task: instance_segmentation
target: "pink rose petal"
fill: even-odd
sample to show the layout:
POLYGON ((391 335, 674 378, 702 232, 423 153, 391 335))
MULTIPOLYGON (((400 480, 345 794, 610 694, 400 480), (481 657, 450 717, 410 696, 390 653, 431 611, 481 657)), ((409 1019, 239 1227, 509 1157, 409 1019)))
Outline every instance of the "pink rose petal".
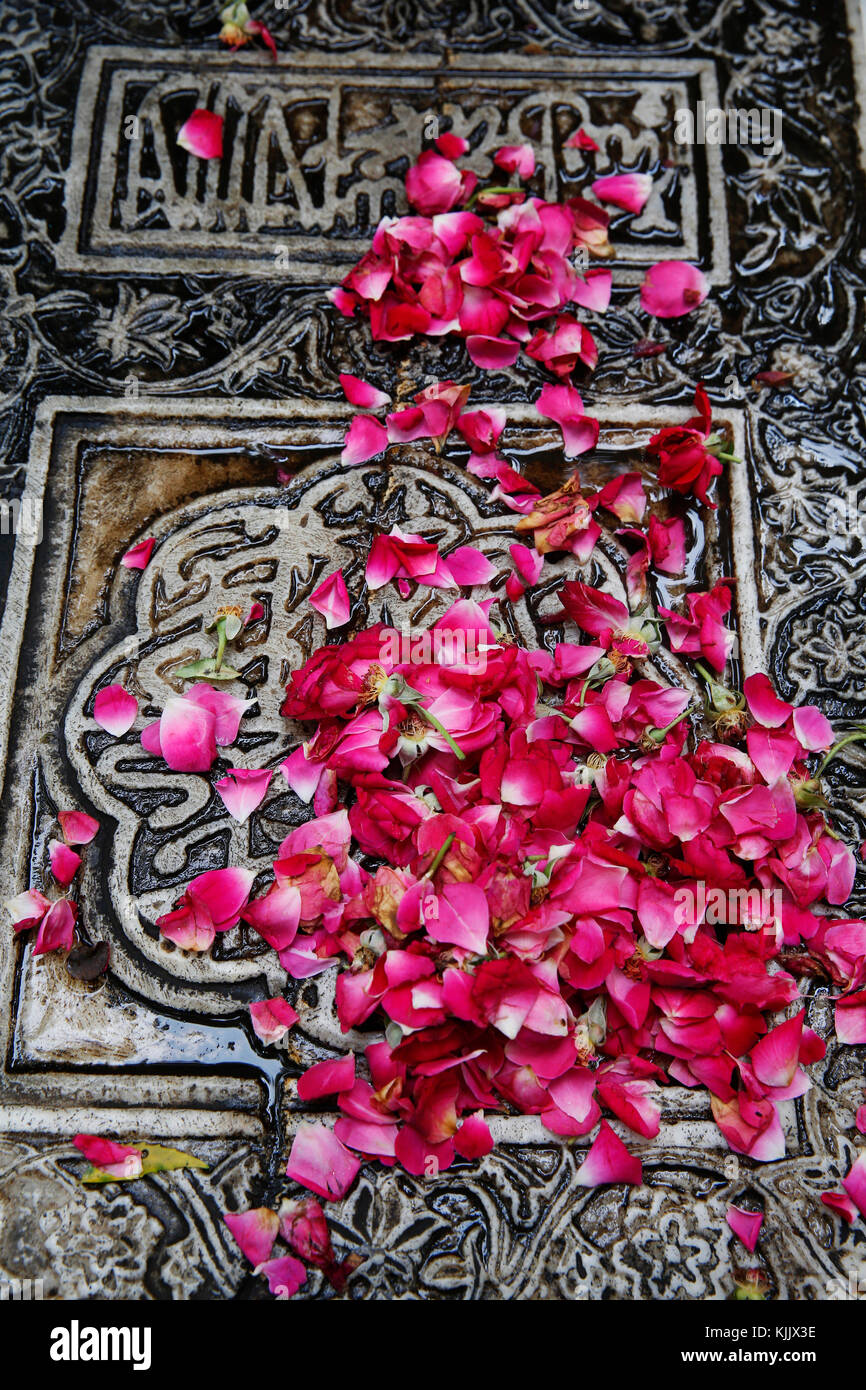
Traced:
POLYGON ((384 392, 374 387, 369 383, 351 374, 341 373, 339 379, 345 395, 350 404, 365 409, 375 410, 384 407, 390 403, 390 397, 384 392))
POLYGON ((602 268, 594 268, 586 271, 582 279, 578 279, 572 291, 571 298, 573 302, 593 312, 604 313, 609 306, 612 287, 612 275, 609 270, 602 268))
POLYGON ((342 626, 349 620, 351 604, 341 568, 323 581, 310 596, 310 604, 325 617, 328 631, 342 626))
POLYGON ((652 514, 649 520, 648 543, 651 560, 656 568, 666 574, 679 575, 684 572, 686 557, 686 543, 684 522, 676 516, 663 521, 652 514))
POLYGON ((314 1064, 298 1078, 297 1087, 299 1099, 306 1101, 311 1101, 329 1095, 351 1090, 355 1082, 355 1057, 353 1052, 344 1057, 333 1061, 329 1060, 314 1064))
POLYGON ((448 131, 437 137, 434 143, 439 152, 449 160, 455 160, 469 152, 469 144, 466 139, 457 135, 452 131, 448 131))
POLYGON ((853 1200, 845 1194, 834 1191, 826 1191, 821 1194, 821 1202, 841 1217, 849 1224, 853 1224, 858 1215, 858 1210, 853 1200))
POLYGON ((183 907, 163 915, 156 921, 162 936, 171 941, 181 949, 197 953, 202 953, 210 949, 216 935, 214 924, 207 914, 200 914, 187 907, 183 907))
POLYGON ((517 572, 526 586, 531 587, 538 583, 541 575, 544 563, 544 556, 536 550, 515 542, 508 547, 517 572))
POLYGON ((268 1044, 278 1042, 298 1020, 298 1014, 288 1002, 280 997, 254 1002, 249 1006, 253 1029, 259 1038, 268 1044))
POLYGON ((298 888, 291 885, 281 885, 274 883, 265 895, 248 903, 243 911, 243 917, 274 950, 283 951, 292 945, 298 930, 301 908, 301 896, 298 888))
POLYGON ((298 1129, 293 1142, 286 1170, 287 1176, 300 1183, 326 1200, 338 1200, 345 1196, 354 1181, 360 1167, 360 1160, 347 1149, 333 1133, 322 1124, 303 1122, 298 1129))
POLYGON ((207 160, 221 157, 223 152, 223 117, 211 111, 203 109, 196 109, 182 126, 177 137, 178 146, 199 157, 207 160))
POLYGON ((690 312, 705 300, 709 292, 709 283, 701 270, 685 261, 660 261, 649 269, 641 287, 641 306, 647 313, 660 318, 680 317, 690 312))
POLYGON ((66 843, 72 845, 83 845, 91 842, 100 828, 99 821, 83 812, 75 811, 60 811, 57 816, 66 843))
POLYGON ((493 1141, 489 1127, 483 1117, 483 1112, 479 1111, 466 1117, 463 1121, 453 1140, 455 1151, 466 1159, 479 1159, 493 1150, 493 1141))
POLYGON ((493 156, 494 164, 509 174, 516 174, 521 180, 527 180, 532 177, 535 170, 535 156, 531 146, 527 144, 500 147, 493 156))
POLYGON ((838 999, 835 1006, 835 1027, 838 1040, 846 1044, 866 1044, 866 989, 857 993, 845 995, 838 999))
POLYGON ((269 770, 230 769, 223 778, 214 783, 214 787, 232 817, 240 823, 245 823, 251 814, 262 802, 267 792, 273 773, 269 770))
POLYGON ((118 683, 101 688, 97 693, 94 702, 94 711, 93 715, 95 722, 115 737, 120 737, 131 728, 138 714, 138 701, 118 683))
POLYGON ((159 740, 161 755, 172 770, 183 772, 203 772, 209 770, 217 755, 215 732, 216 721, 213 713, 187 698, 171 697, 166 704, 159 722, 159 740))
POLYGON ((746 1248, 752 1253, 755 1249, 764 1217, 762 1213, 743 1210, 732 1204, 727 1208, 726 1219, 728 1224, 746 1248))
POLYGON ((466 337, 466 347, 471 360, 478 366, 488 370, 500 370, 511 366, 516 362, 520 349, 519 343, 491 336, 474 334, 466 337))
POLYGON ((307 1272, 303 1263, 294 1256, 286 1255, 262 1263, 256 1272, 263 1274, 267 1279, 270 1292, 280 1300, 289 1300, 306 1281, 307 1272))
POLYGON ((118 1178, 136 1178, 142 1171, 142 1154, 140 1149, 123 1145, 96 1135, 85 1133, 77 1133, 73 1139, 74 1145, 93 1166, 118 1178))
POLYGON ((792 717, 793 730, 802 747, 809 751, 826 751, 832 745, 834 737, 832 726, 822 712, 814 706, 804 706, 794 709, 792 717))
POLYGON ((77 907, 64 898, 54 902, 40 922, 32 950, 34 956, 56 950, 70 950, 73 944, 75 924, 77 916, 77 907))
POLYGON ((642 1181, 642 1165, 639 1159, 631 1154, 606 1121, 602 1119, 599 1132, 592 1144, 585 1158, 574 1177, 579 1186, 592 1187, 608 1183, 625 1183, 638 1186, 642 1181))
POLYGON ((245 1258, 254 1266, 258 1266, 268 1259, 279 1231, 279 1219, 276 1213, 268 1208, 262 1207, 239 1213, 224 1213, 223 1218, 245 1258))
POLYGON ((641 212, 650 195, 652 187, 652 177, 645 174, 630 173, 603 177, 595 180, 592 185, 592 193, 602 201, 610 202, 627 211, 635 214, 641 212))
POLYGON ((598 440, 599 425, 597 420, 584 415, 582 398, 576 389, 568 384, 558 385, 548 383, 543 388, 536 402, 536 409, 538 414, 559 424, 563 437, 564 451, 567 458, 575 457, 594 447, 598 440))
POLYGON ((361 464, 382 453, 387 449, 389 441, 386 429, 380 422, 369 416, 359 415, 354 417, 346 434, 340 460, 344 466, 353 466, 361 464))
POLYGON ((127 568, 142 570, 147 566, 156 542, 154 538, 148 538, 138 543, 125 553, 121 560, 121 564, 127 568))
POLYGON ((49 858, 52 875, 61 887, 66 887, 71 883, 82 863, 81 856, 62 842, 57 840, 50 840, 49 845, 49 858))
POLYGON ((254 700, 245 701, 223 689, 217 689, 206 683, 198 683, 185 692, 183 699, 211 713, 214 717, 214 739, 219 746, 228 746, 236 739, 243 714, 255 704, 254 700))
POLYGON ((805 1011, 801 1010, 795 1017, 775 1027, 762 1038, 752 1050, 751 1057, 755 1074, 761 1082, 770 1087, 788 1087, 792 1082, 798 1066, 805 1011))
POLYGON ((862 1151, 853 1164, 846 1178, 842 1180, 842 1185, 862 1216, 866 1217, 866 1151, 862 1151))
POLYGON ((450 552, 445 558, 446 565, 456 583, 461 586, 470 586, 486 584, 496 575, 496 568, 479 549, 471 546, 461 546, 450 552))
POLYGON ((4 906, 12 918, 15 933, 26 931, 39 924, 51 908, 51 901, 36 889, 29 889, 4 902, 4 906))
POLYGON ((565 148, 577 148, 586 151, 598 152, 599 148, 598 144, 589 136, 585 130, 581 127, 568 138, 565 142, 565 148))

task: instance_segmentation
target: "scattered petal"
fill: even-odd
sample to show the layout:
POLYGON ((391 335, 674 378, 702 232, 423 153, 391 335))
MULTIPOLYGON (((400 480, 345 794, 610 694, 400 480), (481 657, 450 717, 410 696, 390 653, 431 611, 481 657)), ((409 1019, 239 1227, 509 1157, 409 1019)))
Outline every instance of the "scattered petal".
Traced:
POLYGON ((138 543, 125 553, 121 560, 121 564, 127 568, 142 570, 147 566, 156 543, 155 538, 148 538, 138 543))
POLYGON ((207 160, 221 157, 223 152, 223 116, 205 109, 196 109, 182 126, 177 136, 177 145, 194 155, 207 160))
POLYGON ((764 1218, 763 1213, 743 1210, 732 1204, 728 1206, 725 1220, 743 1244, 750 1252, 754 1252, 764 1218))
POLYGON ((97 693, 94 702, 94 711, 93 715, 95 722, 115 737, 119 737, 129 731, 136 719, 138 712, 138 703, 135 697, 129 693, 118 683, 101 688, 97 693))

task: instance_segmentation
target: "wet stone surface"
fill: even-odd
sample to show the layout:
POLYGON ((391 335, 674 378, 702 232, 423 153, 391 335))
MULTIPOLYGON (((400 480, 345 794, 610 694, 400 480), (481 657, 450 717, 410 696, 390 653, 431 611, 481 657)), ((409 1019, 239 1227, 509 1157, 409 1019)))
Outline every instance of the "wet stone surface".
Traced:
MULTIPOLYGON (((508 402, 507 448, 545 488, 563 477, 553 438, 530 408, 543 378, 530 363, 494 377, 477 372, 456 342, 382 345, 332 312, 322 293, 360 253, 381 214, 402 210, 402 175, 432 116, 468 136, 482 176, 497 145, 527 139, 539 150, 538 192, 557 197, 582 190, 586 167, 563 142, 581 124, 601 143, 594 174, 635 167, 654 175, 656 192, 642 215, 614 234, 622 262, 587 403, 603 424, 593 483, 630 464, 652 426, 682 419, 701 377, 746 462, 726 479, 714 517, 692 513, 689 585, 734 573, 740 674, 766 666, 787 698, 817 701, 841 729, 866 714, 863 364, 863 198, 844 7, 761 3, 612 5, 295 3, 266 16, 285 56, 218 53, 211 5, 68 3, 62 11, 37 4, 5 14, 0 41, 0 479, 4 495, 41 505, 41 535, 1 537, 0 746, 5 766, 0 845, 2 898, 39 879, 54 810, 82 804, 109 826, 80 883, 88 938, 111 942, 109 974, 88 982, 0 934, 0 1278, 42 1278, 51 1296, 121 1298, 261 1298, 219 1216, 225 1208, 275 1202, 300 1105, 293 1082, 305 1065, 343 1049, 327 977, 288 987, 301 1018, 287 1049, 264 1048, 248 1029, 247 1001, 287 987, 273 954, 239 929, 200 959, 161 943, 153 922, 192 874, 228 861, 260 869, 305 808, 291 793, 273 796, 244 828, 231 823, 208 778, 145 774, 136 732, 113 741, 92 720, 93 691, 108 678, 125 681, 147 713, 179 686, 173 671, 205 650, 204 624, 217 602, 260 600, 266 617, 245 636, 239 664, 256 705, 238 747, 275 767, 294 738, 277 711, 286 675, 325 635, 305 599, 329 567, 360 575, 369 528, 403 525, 443 544, 478 544, 504 572, 510 526, 455 450, 393 449, 385 466, 340 472, 337 456, 348 416, 336 377, 352 370, 388 388, 437 376, 473 381, 473 403, 508 402), (212 1166, 89 1191, 76 1183, 71 1136, 82 1127, 183 1145, 212 1166), (637 360, 630 345, 646 332, 635 289, 643 268, 661 255, 699 261, 715 288, 700 310, 665 327, 665 355, 637 360), (698 101, 783 111, 783 149, 676 145, 673 113, 698 101), (225 113, 231 157, 198 175, 174 148, 176 130, 196 104, 225 113), (129 542, 153 534, 158 546, 143 576, 118 568, 129 542), (756 371, 794 371, 794 384, 773 393, 751 388, 756 371)), ((495 1153, 426 1181, 369 1165, 333 1220, 335 1243, 366 1258, 351 1287, 355 1298, 727 1298, 741 1252, 723 1218, 729 1201, 751 1200, 767 1214, 755 1261, 781 1298, 828 1298, 865 1269, 863 1232, 842 1226, 818 1200, 848 1166, 863 1081, 863 1050, 831 1043, 807 1096, 786 1106, 787 1158, 764 1166, 728 1153, 701 1095, 668 1088, 659 1139, 632 1145, 644 1161, 645 1187, 587 1192, 573 1183, 583 1143, 559 1144, 531 1118, 494 1119, 495 1153)), ((840 829, 859 843, 866 809, 863 757, 853 750, 834 774, 840 829)), ((625 558, 616 537, 605 534, 585 578, 620 592, 625 558)), ((428 621, 438 600, 415 598, 354 613, 352 621, 428 621)), ((546 589, 514 610, 515 636, 550 641, 546 589)), ((809 1025, 827 1037, 833 1014, 823 986, 810 986, 809 1025)), ((314 1276, 297 1297, 330 1296, 314 1276)))

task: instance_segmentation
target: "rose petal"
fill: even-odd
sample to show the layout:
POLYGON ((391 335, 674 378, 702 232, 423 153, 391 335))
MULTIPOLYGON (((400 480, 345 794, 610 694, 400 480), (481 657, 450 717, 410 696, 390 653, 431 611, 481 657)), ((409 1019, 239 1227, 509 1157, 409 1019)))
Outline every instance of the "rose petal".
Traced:
POLYGON ((100 689, 95 696, 93 715, 95 722, 115 737, 120 737, 131 728, 138 714, 138 701, 118 683, 100 689))
POLYGON ((159 740, 161 755, 172 770, 184 772, 203 772, 209 770, 217 755, 215 735, 216 720, 211 712, 186 698, 171 697, 166 704, 159 722, 159 740))
POLYGON ((493 155, 493 163, 508 173, 515 174, 522 180, 527 180, 532 177, 535 170, 535 156, 531 146, 527 144, 500 147, 493 155))
POLYGON ((32 950, 34 955, 41 954, 56 950, 69 950, 73 945, 75 924, 77 916, 77 907, 64 898, 54 902, 40 923, 32 950))
POLYGON ((649 198, 652 188, 652 177, 646 174, 628 173, 627 174, 607 176, 595 180, 592 185, 592 193, 602 201, 610 202, 631 213, 640 213, 649 198))
POLYGON ((260 1265, 268 1259, 279 1231, 279 1220, 277 1214, 269 1208, 263 1207, 240 1213, 224 1213, 223 1218, 245 1258, 254 1266, 260 1265))
POLYGON ((846 1178, 842 1180, 842 1185, 862 1216, 866 1217, 866 1151, 863 1151, 853 1164, 846 1178))
POLYGON ((329 1060, 314 1064, 298 1078, 297 1087, 299 1099, 306 1101, 311 1101, 329 1095, 351 1090, 355 1081, 355 1057, 353 1052, 344 1057, 333 1061, 329 1060))
POLYGON ((136 1147, 123 1145, 96 1135, 85 1133, 77 1133, 73 1139, 73 1143, 90 1163, 95 1167, 118 1178, 134 1178, 142 1173, 142 1151, 136 1147))
POLYGON ((656 263, 648 271, 641 287, 641 305, 646 312, 656 317, 667 318, 683 316, 704 302, 709 292, 709 283, 701 270, 687 262, 670 260, 656 263))
POLYGON ((138 543, 125 553, 121 560, 121 564, 127 568, 142 570, 147 566, 156 542, 154 538, 148 538, 138 543))
POLYGON ((260 1039, 269 1044, 279 1041, 298 1020, 298 1015, 292 1006, 280 996, 264 1000, 252 1002, 249 1007, 252 1025, 255 1032, 260 1039))
POLYGON ((746 1248, 752 1253, 755 1249, 759 1234, 764 1218, 763 1213, 748 1211, 739 1208, 732 1204, 728 1206, 726 1213, 726 1220, 728 1224, 746 1248))
POLYGON ((245 823, 251 814, 262 802, 267 792, 273 773, 268 769, 254 770, 233 768, 221 779, 214 783, 214 787, 232 817, 240 823, 245 823))
POLYGON ((479 1159, 493 1150, 493 1141, 489 1127, 483 1117, 483 1111, 478 1111, 464 1119, 453 1140, 455 1151, 466 1159, 479 1159))
POLYGON ((826 1191, 821 1194, 821 1202, 851 1225, 857 1219, 858 1211, 857 1207, 852 1199, 843 1193, 832 1191, 826 1191))
POLYGON ((302 1122, 294 1138, 286 1170, 288 1176, 327 1200, 338 1200, 345 1196, 360 1169, 360 1160, 347 1149, 333 1133, 322 1124, 302 1122))
POLYGON ((520 344, 501 338, 474 334, 466 337, 466 347, 471 360, 478 366, 488 370, 500 370, 511 366, 516 362, 520 349, 520 344))
POLYGON ((71 883, 82 863, 81 857, 61 841, 51 840, 49 844, 49 858, 52 875, 61 887, 66 887, 71 883))
POLYGON ((456 583, 461 586, 470 586, 486 584, 496 575, 496 568, 479 549, 471 546, 461 546, 450 552, 445 558, 446 565, 456 583))
POLYGON ((635 1186, 642 1184, 642 1165, 639 1159, 631 1154, 606 1121, 602 1119, 599 1132, 575 1175, 575 1180, 579 1186, 592 1187, 609 1183, 627 1183, 635 1186))
POLYGON ((223 116, 205 109, 196 109, 182 126, 177 137, 178 146, 199 157, 207 160, 221 157, 223 152, 223 116))
POLYGON ((344 445, 340 458, 341 463, 345 466, 353 466, 363 463, 384 452, 388 446, 388 434, 384 426, 372 417, 364 415, 358 415, 353 418, 344 440, 344 445))
POLYGON ((37 890, 31 889, 25 891, 10 899, 5 901, 4 906, 13 918, 13 928, 16 933, 27 930, 37 925, 41 921, 52 906, 50 900, 37 890))
POLYGON ((349 620, 351 604, 342 570, 338 569, 335 573, 327 577, 310 596, 310 604, 325 617, 327 630, 343 626, 349 620))
POLYGON ((340 373, 339 379, 345 395, 348 401, 359 408, 377 410, 389 404, 391 398, 384 392, 376 388, 362 379, 347 373, 340 373))
POLYGON ((306 1281, 307 1271, 303 1263, 293 1256, 286 1255, 265 1262, 259 1266, 256 1272, 266 1276, 270 1292, 280 1300, 289 1300, 306 1281))
POLYGON ((83 845, 91 842, 100 828, 99 821, 83 812, 75 811, 60 811, 57 816, 66 843, 72 845, 83 845))

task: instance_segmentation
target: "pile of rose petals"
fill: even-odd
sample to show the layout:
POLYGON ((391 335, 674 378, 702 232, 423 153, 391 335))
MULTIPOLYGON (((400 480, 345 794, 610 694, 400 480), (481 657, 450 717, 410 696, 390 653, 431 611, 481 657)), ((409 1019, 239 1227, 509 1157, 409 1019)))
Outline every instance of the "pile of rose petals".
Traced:
MULTIPOLYGON (((785 703, 761 674, 729 690, 731 580, 687 595, 679 610, 647 607, 653 574, 682 574, 687 551, 683 520, 650 514, 640 473, 619 474, 597 493, 584 493, 577 473, 546 498, 499 452, 506 413, 494 405, 468 411, 468 386, 434 382, 392 412, 389 396, 356 376, 341 376, 344 393, 359 411, 346 436, 343 464, 358 465, 397 444, 428 439, 438 451, 454 429, 469 448, 468 471, 494 484, 492 497, 517 514, 512 572, 498 598, 472 596, 496 574, 488 558, 470 545, 448 551, 400 526, 371 537, 362 594, 351 595, 341 569, 325 577, 308 601, 346 640, 319 648, 291 677, 281 712, 308 730, 281 765, 282 778, 312 813, 279 844, 268 886, 253 897, 254 872, 230 865, 197 875, 157 925, 179 949, 202 952, 243 920, 262 938, 294 981, 333 972, 337 1015, 353 1047, 311 1066, 297 1079, 298 1099, 332 1114, 302 1121, 293 1138, 286 1175, 326 1202, 342 1199, 367 1161, 428 1177, 491 1151, 490 1115, 532 1114, 549 1133, 570 1139, 595 1133, 576 1176, 581 1185, 642 1182, 642 1162, 629 1145, 658 1135, 666 1085, 702 1089, 729 1148, 762 1163, 785 1155, 782 1105, 809 1090, 808 1065, 824 1056, 825 1044, 807 1025, 799 977, 830 983, 841 1041, 866 1044, 866 922, 836 916, 853 888, 854 855, 829 824, 819 782, 834 732, 818 708, 785 703), (560 640, 529 650, 509 637, 503 612, 540 581, 546 555, 566 553, 588 562, 608 513, 627 547, 626 603, 574 577, 558 586, 560 640), (424 588, 447 591, 448 609, 406 648, 383 623, 352 631, 353 604, 393 586, 403 599, 424 588), (704 701, 658 679, 650 660, 664 642, 703 684, 704 701)), ((536 172, 529 146, 503 147, 493 158, 508 184, 481 189, 473 172, 458 167, 467 142, 447 133, 410 168, 405 185, 413 214, 381 222, 370 249, 332 297, 345 315, 365 314, 378 340, 458 333, 480 367, 512 365, 521 347, 555 376, 535 402, 540 416, 559 425, 566 459, 592 449, 599 433, 570 377, 596 363, 595 341, 570 306, 603 313, 611 293, 611 272, 587 263, 610 256, 605 211, 580 197, 552 205, 518 187, 536 172)), ((335 1256, 318 1200, 306 1198, 225 1217, 240 1249, 279 1297, 291 1297, 314 1266, 339 1290, 356 1262, 335 1256)), ((197 682, 140 734, 145 749, 177 772, 206 775, 253 703, 197 682)), ((704 503, 727 454, 699 385, 692 419, 654 434, 647 451, 663 487, 704 503)), ((658 318, 689 312, 707 293, 697 268, 666 261, 650 269, 640 297, 658 318)), ((272 770, 233 768, 213 785, 231 815, 243 823, 268 795, 272 770)), ((35 951, 70 945, 74 921, 48 928, 57 907, 33 890, 13 901, 16 930, 40 924, 35 951)), ((299 1020, 290 1002, 277 996, 250 1005, 251 1026, 264 1046, 279 1044, 299 1020)), ((847 1221, 866 1214, 866 1153, 823 1202, 847 1221)), ((596 196, 639 214, 651 189, 642 174, 597 179, 596 196)), ((121 687, 107 687, 93 716, 118 738, 130 729, 138 707, 121 687)), ((52 871, 62 885, 76 873, 76 824, 51 851, 52 871)), ((762 1215, 731 1205, 727 1223, 749 1251, 758 1241, 762 1215)))
MULTIPOLYGON (((316 813, 281 842, 267 892, 250 900, 236 870, 226 870, 225 900, 206 903, 211 919, 249 921, 296 980, 336 969, 336 1009, 344 1031, 377 1025, 364 1051, 313 1064, 298 1080, 299 1099, 337 1111, 336 1122, 304 1121, 293 1141, 287 1175, 326 1201, 343 1198, 365 1160, 428 1176, 492 1149, 489 1114, 532 1113, 550 1133, 570 1138, 598 1131, 577 1174, 581 1185, 642 1182, 641 1162, 606 1117, 644 1141, 657 1135, 666 1084, 706 1089, 714 1118, 730 1149, 758 1161, 776 1161, 786 1152, 780 1106, 810 1089, 806 1066, 824 1056, 825 1044, 806 1024, 797 977, 821 975, 837 993, 837 1032, 844 1041, 866 1043, 866 923, 830 915, 849 897, 854 858, 817 809, 811 757, 830 748, 833 732, 820 710, 781 701, 764 675, 747 678, 742 698, 710 678, 706 710, 689 710, 689 692, 656 681, 643 665, 648 649, 634 636, 613 647, 619 614, 609 596, 573 581, 560 591, 582 639, 533 652, 504 639, 491 617, 491 602, 459 597, 430 629, 432 659, 400 661, 380 624, 317 651, 291 678, 282 713, 310 726, 310 737, 282 766, 291 787, 316 813)), ((827 1205, 847 1220, 866 1212, 866 1173, 862 1156, 827 1205)), ((727 646, 721 611, 695 619, 697 651, 722 670, 727 646)), ((750 1250, 759 1236, 760 1217, 731 1207, 728 1221, 750 1250)), ((213 891, 213 873, 191 883, 182 905, 213 891)))
MULTIPOLYGON (((560 379, 595 368, 599 352, 592 334, 573 307, 603 315, 610 302, 612 275, 604 265, 589 266, 614 255, 608 239, 609 216, 599 204, 578 196, 557 204, 529 194, 521 185, 535 174, 535 158, 530 146, 504 147, 494 154, 494 163, 511 181, 509 185, 481 188, 473 171, 460 169, 456 161, 469 154, 468 142, 450 132, 438 137, 406 174, 406 194, 412 213, 380 221, 370 248, 330 297, 344 316, 366 315, 374 339, 396 343, 420 334, 434 337, 455 334, 463 338, 473 363, 497 371, 513 365, 521 350, 560 379)), ((650 268, 641 290, 641 308, 658 318, 684 316, 705 300, 709 286, 700 268, 678 261, 664 261, 650 268)), ((627 173, 594 180, 592 188, 597 197, 633 214, 640 213, 652 189, 647 175, 627 173)))

